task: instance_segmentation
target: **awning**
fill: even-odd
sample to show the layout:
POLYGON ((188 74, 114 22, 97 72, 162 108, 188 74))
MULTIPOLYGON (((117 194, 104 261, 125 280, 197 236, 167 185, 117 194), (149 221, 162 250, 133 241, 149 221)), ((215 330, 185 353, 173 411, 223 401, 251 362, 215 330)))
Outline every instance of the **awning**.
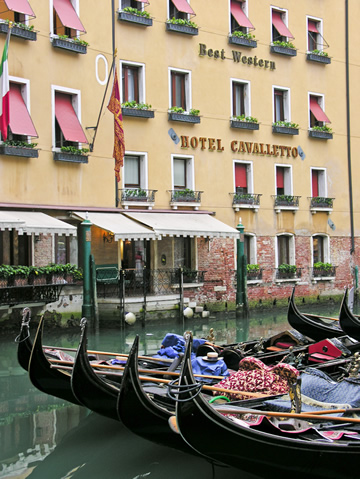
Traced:
POLYGON ((64 140, 84 143, 88 143, 85 135, 71 102, 71 96, 69 95, 58 92, 56 92, 55 97, 55 115, 65 139, 64 140))
POLYGON ((72 213, 77 216, 82 220, 88 219, 93 224, 96 226, 114 234, 115 241, 122 240, 145 240, 156 239, 156 236, 153 230, 136 222, 120 213, 75 212, 72 213))
POLYGON ((10 212, 4 211, 0 211, 0 231, 16 229, 26 224, 22 221, 13 217, 10 212))
POLYGON ((0 211, 0 226, 2 229, 2 222, 7 219, 14 224, 13 228, 17 230, 19 234, 27 234, 29 235, 33 233, 37 235, 40 234, 56 234, 69 236, 70 235, 77 236, 77 231, 76 227, 41 212, 15 211, 0 211))
POLYGON ((328 123, 331 123, 327 116, 320 106, 315 97, 310 97, 310 110, 313 114, 315 116, 316 120, 328 123))
POLYGON ((6 5, 9 10, 13 11, 34 17, 35 17, 35 15, 30 5, 29 4, 28 0, 4 0, 4 1, 6 5))
POLYGON ((195 15, 195 13, 187 1, 188 0, 172 0, 172 2, 177 9, 178 11, 192 15, 195 15))
POLYGON ((11 83, 10 86, 10 129, 13 134, 30 136, 33 137, 38 137, 38 136, 29 113, 25 104, 23 98, 21 94, 21 87, 19 84, 11 83))
POLYGON ((294 38, 294 37, 287 27, 283 21, 280 13, 273 10, 272 15, 272 23, 281 36, 284 36, 290 38, 294 38))
POLYGON ((232 15, 240 26, 249 28, 254 29, 256 29, 254 27, 248 18, 245 14, 239 2, 235 0, 231 0, 231 13, 232 15))
POLYGON ((207 237, 212 238, 216 237, 233 238, 239 238, 239 232, 233 228, 207 214, 165 213, 126 213, 127 216, 153 229, 155 235, 159 237, 164 236, 174 236, 207 237))
POLYGON ((85 32, 85 29, 80 20, 70 0, 53 0, 53 5, 56 12, 63 26, 74 29, 80 31, 85 32))
POLYGON ((308 31, 315 33, 320 33, 317 28, 317 22, 316 22, 312 20, 308 20, 308 31))

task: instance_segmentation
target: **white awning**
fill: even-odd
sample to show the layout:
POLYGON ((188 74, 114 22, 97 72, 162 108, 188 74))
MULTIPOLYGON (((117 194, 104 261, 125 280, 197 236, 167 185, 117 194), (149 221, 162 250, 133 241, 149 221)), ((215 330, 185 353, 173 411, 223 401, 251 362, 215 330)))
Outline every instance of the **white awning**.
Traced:
POLYGON ((56 234, 69 236, 70 235, 77 236, 77 231, 76 227, 41 212, 15 211, 0 211, 0 228, 2 229, 9 228, 7 229, 13 228, 17 230, 20 235, 25 234, 29 235, 33 233, 36 235, 40 234, 56 234), (11 226, 5 226, 7 221, 9 221, 8 225, 13 225, 11 226))
POLYGON ((154 232, 157 237, 166 236, 174 236, 205 237, 212 238, 216 237, 231 238, 239 238, 239 232, 235 229, 207 214, 166 213, 130 213, 126 212, 127 216, 153 229, 154 232))
POLYGON ((72 212, 82 220, 88 219, 94 225, 114 234, 115 241, 122 240, 145 240, 156 239, 156 236, 152 229, 140 224, 133 220, 125 216, 121 213, 108 213, 86 212, 72 212))

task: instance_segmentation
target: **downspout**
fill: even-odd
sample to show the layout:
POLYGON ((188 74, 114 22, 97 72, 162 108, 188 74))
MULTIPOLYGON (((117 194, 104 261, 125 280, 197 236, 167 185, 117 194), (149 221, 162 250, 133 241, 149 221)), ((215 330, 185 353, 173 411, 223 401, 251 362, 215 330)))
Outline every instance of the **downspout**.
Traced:
POLYGON ((351 158, 351 148, 350 125, 350 97, 349 74, 349 11, 348 0, 345 0, 345 31, 346 39, 345 37, 346 45, 346 97, 347 119, 347 147, 348 169, 349 197, 350 219, 351 245, 350 253, 351 255, 355 252, 354 231, 354 223, 353 200, 352 181, 351 158))

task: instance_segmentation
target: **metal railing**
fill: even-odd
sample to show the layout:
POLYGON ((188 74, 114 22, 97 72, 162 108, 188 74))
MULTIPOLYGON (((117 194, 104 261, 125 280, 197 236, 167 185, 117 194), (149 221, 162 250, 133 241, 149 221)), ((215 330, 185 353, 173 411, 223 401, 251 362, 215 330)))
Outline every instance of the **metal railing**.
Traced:
POLYGON ((336 275, 336 270, 337 266, 333 266, 330 268, 313 268, 315 267, 310 268, 311 274, 311 275, 313 278, 322 277, 335 277, 336 275))
POLYGON ((333 208, 333 202, 335 198, 320 197, 318 196, 316 197, 309 197, 310 201, 310 207, 313 208, 333 208))
POLYGON ((127 201, 142 202, 148 202, 153 203, 155 200, 155 194, 158 190, 149 189, 135 188, 126 188, 124 189, 119 189, 120 197, 121 202, 127 201))
POLYGON ((201 201, 201 193, 203 193, 203 191, 195 191, 186 188, 186 189, 167 190, 170 192, 171 196, 171 202, 191 202, 200 203, 201 201))
POLYGON ((262 196, 262 194, 249 193, 228 193, 233 196, 233 199, 232 204, 235 205, 250 205, 259 206, 260 204, 260 196, 262 196))
POLYGON ((296 270, 294 271, 287 271, 279 270, 279 268, 275 268, 275 275, 276 279, 296 279, 301 278, 302 272, 302 268, 296 268, 296 270))
POLYGON ((299 207, 299 202, 300 196, 286 195, 271 195, 274 199, 274 206, 277 207, 281 206, 290 207, 299 207))

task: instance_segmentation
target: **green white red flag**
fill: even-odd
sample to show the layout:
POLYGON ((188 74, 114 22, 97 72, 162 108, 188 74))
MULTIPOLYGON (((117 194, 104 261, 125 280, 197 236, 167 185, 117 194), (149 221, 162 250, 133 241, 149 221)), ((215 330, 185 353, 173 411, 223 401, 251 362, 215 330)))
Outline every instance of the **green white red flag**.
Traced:
POLYGON ((7 140, 7 135, 8 127, 10 120, 10 91, 9 82, 8 59, 8 54, 9 44, 11 32, 11 28, 9 27, 5 43, 0 66, 0 95, 1 99, 0 104, 0 130, 3 140, 7 140))

